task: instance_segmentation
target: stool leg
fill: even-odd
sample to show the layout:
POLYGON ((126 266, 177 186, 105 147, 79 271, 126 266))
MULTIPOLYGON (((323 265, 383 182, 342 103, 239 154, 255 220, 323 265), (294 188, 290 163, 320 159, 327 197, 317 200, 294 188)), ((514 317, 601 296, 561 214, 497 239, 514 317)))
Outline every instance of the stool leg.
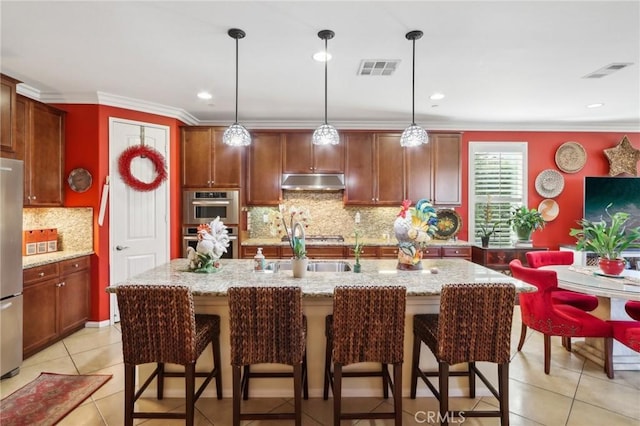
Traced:
POLYGON ((550 352, 551 350, 550 335, 545 334, 544 337, 544 368, 545 374, 549 374, 550 370, 550 352))
POLYGON ((517 351, 520 351, 522 348, 524 344, 526 336, 527 330, 527 325, 523 323, 521 329, 521 333, 519 343, 517 349, 517 351))
POLYGON ((388 399, 389 395, 389 379, 388 381, 389 374, 388 365, 383 363, 381 365, 382 382, 383 390, 383 395, 384 399, 388 399))
POLYGON ((250 365, 245 365, 244 367, 244 371, 242 375, 242 383, 241 385, 243 393, 243 398, 244 400, 248 400, 249 381, 250 375, 250 365))
POLYGON ((157 380, 157 397, 158 401, 163 399, 164 381, 164 363, 158 363, 157 365, 158 369, 157 380))
POLYGON ((214 362, 214 367, 216 371, 215 379, 216 383, 216 389, 217 399, 222 399, 222 385, 221 364, 221 360, 219 335, 216 335, 212 342, 212 351, 214 362))
POLYGON ((308 369, 306 348, 305 351, 303 355, 302 368, 302 382, 303 396, 305 400, 309 400, 308 379, 308 369))
POLYGON ((394 377, 393 384, 394 411, 395 415, 395 426, 402 426, 402 363, 394 363, 393 366, 394 377))
POLYGON ((242 396, 241 381, 241 367, 233 365, 232 367, 233 397, 232 395, 233 413, 233 426, 240 426, 240 405, 242 396))
POLYGON ((411 399, 415 399, 416 397, 418 372, 421 346, 421 341, 414 333, 414 337, 412 354, 411 379, 411 384, 410 395, 411 399))
POLYGON ((471 398, 475 398, 476 390, 476 383, 475 366, 475 362, 469 362, 468 364, 468 368, 469 390, 469 397, 471 398))
POLYGON ((124 373, 125 377, 124 414, 124 426, 133 426, 134 397, 135 393, 135 366, 130 364, 125 363, 124 366, 125 371, 124 373))
POLYGON ((439 407, 441 418, 441 426, 448 426, 449 415, 448 411, 449 411, 448 403, 449 395, 449 365, 445 362, 439 360, 439 388, 440 394, 439 407))
POLYGON ((341 410, 341 395, 342 373, 342 365, 339 363, 334 363, 334 374, 333 387, 334 409, 334 426, 340 426, 341 410))
POLYGON ((498 365, 499 394, 500 398, 499 403, 501 418, 501 426, 509 426, 509 362, 498 365))
POLYGON ((193 426, 194 424, 195 385, 195 362, 185 365, 185 405, 186 403, 185 412, 185 425, 189 426, 193 426))
POLYGON ((331 384, 331 368, 332 346, 332 341, 327 337, 326 341, 325 358, 324 380, 323 393, 323 399, 328 400, 329 388, 331 384))
POLYGON ((295 421, 295 426, 301 426, 302 422, 302 401, 301 401, 303 374, 303 368, 301 364, 297 364, 293 366, 294 392, 294 399, 295 421))

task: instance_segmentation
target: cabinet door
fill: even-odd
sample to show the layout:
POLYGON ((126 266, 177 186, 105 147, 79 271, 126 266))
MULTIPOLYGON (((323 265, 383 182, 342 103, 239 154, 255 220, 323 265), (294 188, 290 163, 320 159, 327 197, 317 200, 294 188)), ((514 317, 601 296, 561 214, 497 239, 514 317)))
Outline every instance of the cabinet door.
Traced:
POLYGON ((211 128, 205 127, 184 127, 181 129, 182 141, 182 185, 186 188, 209 188, 212 184, 212 158, 213 140, 211 128))
POLYGON ((306 249, 307 253, 307 257, 314 259, 323 259, 321 258, 330 259, 341 259, 345 257, 344 252, 345 247, 341 246, 307 246, 306 249))
POLYGON ((374 185, 374 146, 373 133, 366 132, 356 133, 346 133, 344 138, 346 147, 346 177, 344 199, 344 204, 349 205, 370 205, 375 204, 374 185))
POLYGON ((377 186, 376 205, 400 205, 403 199, 405 193, 404 182, 404 156, 403 149, 400 145, 400 134, 376 134, 376 150, 377 186))
POLYGON ((222 141, 224 130, 217 129, 213 131, 213 143, 214 147, 213 154, 213 187, 220 188, 239 188, 241 185, 241 171, 243 147, 226 146, 222 141))
POLYGON ((24 286, 23 293, 23 357, 27 358, 45 346, 50 341, 55 339, 58 333, 57 326, 56 291, 59 282, 57 278, 42 281, 24 286))
POLYGON ((283 173, 314 173, 312 150, 312 132, 289 132, 284 134, 283 145, 283 173))
POLYGON ((55 109, 39 102, 32 102, 30 106, 31 112, 31 133, 27 140, 27 161, 25 167, 25 173, 29 178, 29 185, 25 187, 30 206, 63 206, 63 172, 64 150, 64 112, 55 109))
POLYGON ((398 256, 398 246, 396 245, 394 246, 383 246, 379 247, 379 257, 382 258, 397 258, 398 256))
POLYGON ((247 192, 246 197, 248 205, 278 205, 282 199, 281 190, 282 158, 281 136, 279 133, 254 133, 247 160, 247 192))
POLYGON ((344 137, 342 137, 341 142, 337 145, 313 145, 313 171, 316 173, 344 173, 344 154, 345 146, 344 137))
POLYGON ((0 79, 0 115, 1 119, 0 124, 0 155, 3 157, 17 159, 18 151, 14 134, 16 123, 15 119, 16 99, 16 87, 17 81, 1 74, 0 79))
POLYGON ((405 160, 406 198, 412 201, 414 205, 419 199, 427 199, 431 200, 432 196, 432 144, 431 143, 413 147, 405 147, 405 160))
POLYGON ((431 136, 431 143, 433 143, 433 154, 434 180, 433 203, 439 205, 461 205, 461 138, 459 134, 437 134, 431 136))
MULTIPOLYGON (((261 246, 263 254, 267 260, 280 258, 280 247, 276 246, 261 246)), ((247 259, 253 258, 257 254, 257 250, 259 246, 241 246, 240 250, 241 254, 240 258, 247 259)))
POLYGON ((84 325, 88 318, 89 310, 90 275, 88 270, 84 269, 76 272, 61 276, 58 291, 58 304, 59 308, 58 317, 58 331, 61 336, 75 330, 84 325))

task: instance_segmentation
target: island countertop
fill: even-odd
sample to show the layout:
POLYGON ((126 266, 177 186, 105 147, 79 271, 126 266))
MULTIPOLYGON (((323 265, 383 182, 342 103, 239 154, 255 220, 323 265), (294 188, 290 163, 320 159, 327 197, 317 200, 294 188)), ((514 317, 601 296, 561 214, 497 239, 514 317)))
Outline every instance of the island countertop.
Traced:
MULTIPOLYGON (((276 238, 251 238, 242 240, 241 246, 278 246, 289 247, 289 242, 276 238)), ((345 237, 343 241, 314 241, 306 240, 306 246, 346 246, 351 247, 355 245, 355 237, 345 237)), ((473 245, 468 241, 455 239, 445 240, 432 239, 425 243, 427 246, 466 247, 473 245)), ((365 246, 397 246, 398 242, 395 238, 388 239, 364 237, 358 241, 365 246)))
POLYGON ((283 285, 300 286, 304 297, 332 297, 334 288, 338 285, 404 285, 407 289, 407 296, 438 296, 445 284, 474 283, 513 283, 516 287, 516 292, 535 292, 535 287, 511 277, 462 259, 426 259, 422 261, 423 269, 418 271, 401 271, 396 269, 397 263, 395 259, 381 260, 369 259, 361 260, 362 272, 307 272, 304 278, 293 278, 291 270, 281 270, 277 272, 253 272, 253 259, 220 259, 221 267, 217 272, 208 274, 187 272, 188 259, 174 259, 168 263, 133 277, 123 282, 106 288, 108 292, 113 293, 118 285, 130 284, 147 285, 188 285, 195 296, 226 296, 228 288, 234 286, 262 286, 283 285))

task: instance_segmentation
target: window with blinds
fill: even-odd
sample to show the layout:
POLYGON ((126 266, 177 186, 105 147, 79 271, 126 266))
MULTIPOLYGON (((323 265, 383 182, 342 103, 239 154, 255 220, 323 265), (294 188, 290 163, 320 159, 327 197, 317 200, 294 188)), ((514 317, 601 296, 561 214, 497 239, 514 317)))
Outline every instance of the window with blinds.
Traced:
POLYGON ((490 238, 491 245, 510 245, 516 238, 515 234, 507 222, 511 214, 512 208, 526 205, 527 195, 527 142, 470 142, 469 147, 469 240, 480 244, 480 233, 483 228, 493 232, 490 238))

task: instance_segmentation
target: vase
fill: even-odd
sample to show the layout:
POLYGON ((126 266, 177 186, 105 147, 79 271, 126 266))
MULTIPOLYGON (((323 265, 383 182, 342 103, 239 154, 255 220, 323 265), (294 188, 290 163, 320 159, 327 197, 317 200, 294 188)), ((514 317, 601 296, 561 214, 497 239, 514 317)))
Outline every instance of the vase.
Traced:
POLYGON ((623 271, 625 267, 625 259, 609 259, 600 257, 598 264, 600 269, 604 274, 611 275, 620 275, 623 271))
POLYGON ((308 264, 308 258, 303 258, 299 259, 295 258, 293 259, 292 260, 292 265, 293 277, 296 278, 302 278, 306 275, 308 264))
POLYGON ((400 244, 398 251, 398 259, 397 270, 422 270, 422 261, 423 253, 421 249, 412 245, 404 245, 400 244))
POLYGON ((360 273, 361 271, 361 264, 357 263, 355 264, 354 264, 353 268, 353 272, 356 273, 360 273))
POLYGON ((521 228, 516 228, 515 230, 519 241, 530 241, 531 239, 532 229, 523 227, 521 228))
POLYGON ((489 242, 490 238, 489 236, 482 236, 481 239, 481 243, 482 247, 487 247, 489 246, 489 242))

